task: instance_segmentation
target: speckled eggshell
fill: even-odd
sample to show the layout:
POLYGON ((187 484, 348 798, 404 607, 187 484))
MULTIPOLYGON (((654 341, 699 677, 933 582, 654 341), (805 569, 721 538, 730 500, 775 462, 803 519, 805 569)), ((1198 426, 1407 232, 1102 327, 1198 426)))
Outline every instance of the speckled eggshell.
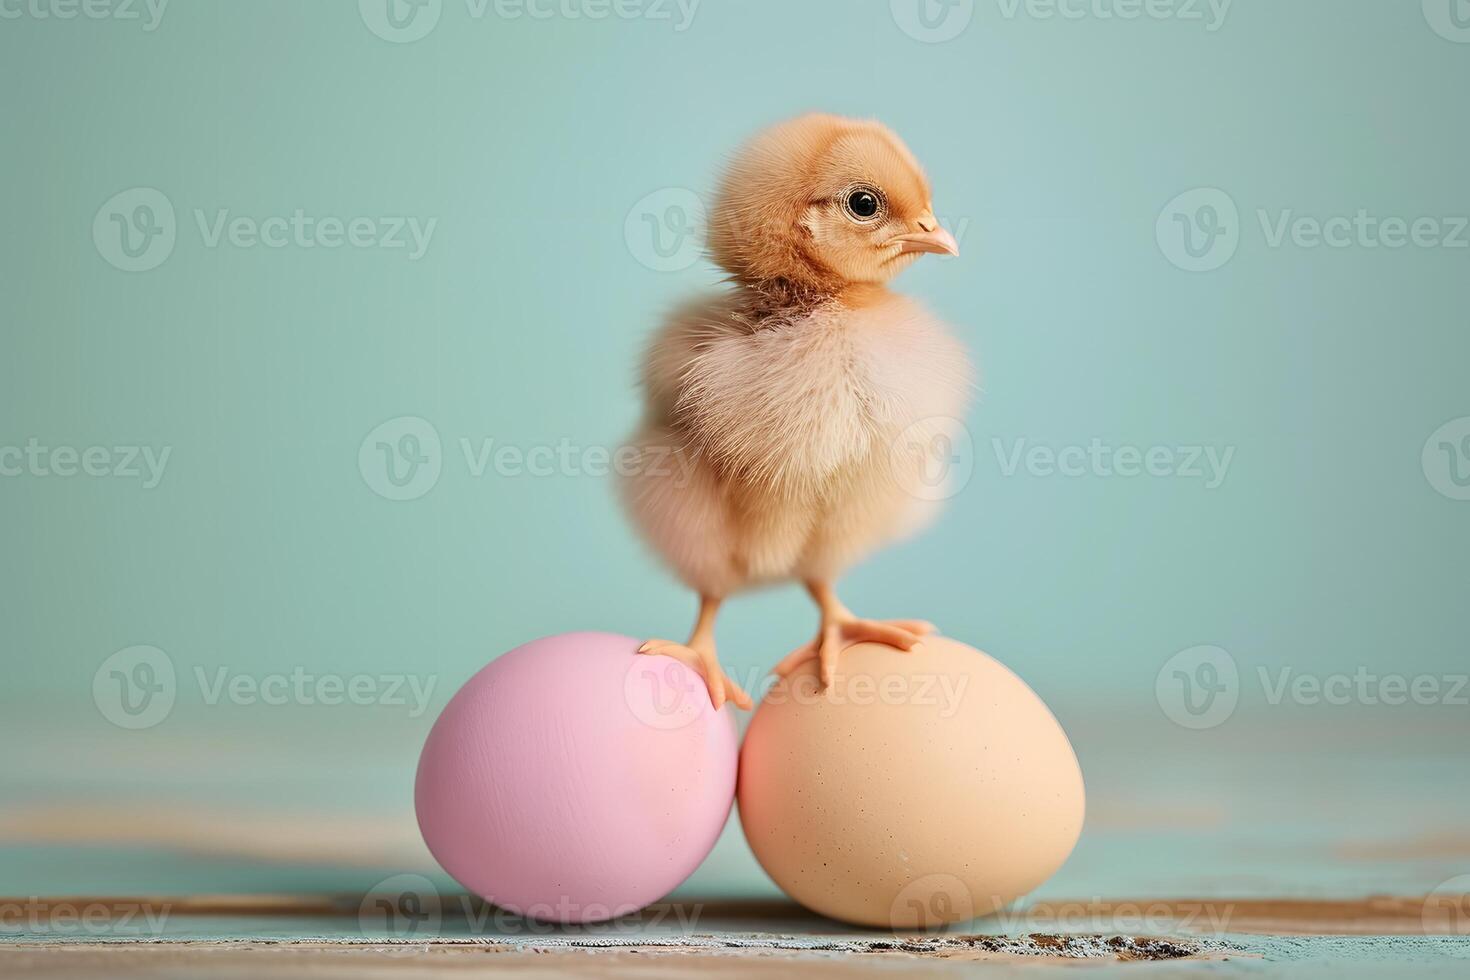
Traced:
POLYGON ((813 911, 851 923, 897 929, 931 928, 988 914, 1038 886, 1060 867, 1079 838, 1084 816, 1084 785, 1075 753, 1058 722, 1033 690, 997 660, 950 638, 929 637, 920 652, 909 655, 879 644, 860 644, 843 652, 832 690, 818 694, 815 663, 806 665, 770 689, 750 722, 741 753, 737 799, 744 833, 761 866, 788 895, 813 911))
POLYGON ((505 909, 541 920, 590 923, 634 912, 677 887, 709 853, 728 818, 734 795, 738 749, 732 706, 715 711, 699 674, 671 657, 637 655, 638 640, 618 634, 585 632, 550 636, 508 651, 479 672, 453 697, 433 727, 422 752, 416 783, 416 810, 423 837, 436 859, 462 886, 505 909))

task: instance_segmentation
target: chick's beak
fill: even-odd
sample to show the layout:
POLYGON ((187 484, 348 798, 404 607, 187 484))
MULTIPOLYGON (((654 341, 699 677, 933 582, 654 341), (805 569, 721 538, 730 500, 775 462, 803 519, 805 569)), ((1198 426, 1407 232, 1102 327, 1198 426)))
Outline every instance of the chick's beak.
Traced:
POLYGON ((957 241, 949 231, 941 227, 932 212, 927 212, 916 221, 922 231, 897 235, 889 238, 886 244, 898 245, 898 254, 917 252, 923 252, 955 256, 959 255, 959 246, 957 241))

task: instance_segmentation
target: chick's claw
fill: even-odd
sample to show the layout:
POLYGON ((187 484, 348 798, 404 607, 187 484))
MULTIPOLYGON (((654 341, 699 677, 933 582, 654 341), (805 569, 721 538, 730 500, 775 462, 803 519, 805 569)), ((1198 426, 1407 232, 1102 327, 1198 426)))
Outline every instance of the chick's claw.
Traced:
POLYGON ((641 654, 668 656, 685 664, 698 673, 705 681, 713 707, 718 711, 728 700, 744 710, 751 710, 754 704, 748 694, 724 672, 719 663, 713 646, 699 643, 693 645, 662 639, 650 639, 641 645, 637 652, 641 654))
POLYGON ((890 620, 869 620, 853 617, 824 621, 817 638, 796 649, 776 665, 773 672, 783 678, 807 662, 817 660, 822 688, 829 687, 835 678, 837 661, 841 652, 860 642, 878 642, 907 653, 922 652, 922 637, 936 632, 936 627, 927 621, 906 619, 890 620))

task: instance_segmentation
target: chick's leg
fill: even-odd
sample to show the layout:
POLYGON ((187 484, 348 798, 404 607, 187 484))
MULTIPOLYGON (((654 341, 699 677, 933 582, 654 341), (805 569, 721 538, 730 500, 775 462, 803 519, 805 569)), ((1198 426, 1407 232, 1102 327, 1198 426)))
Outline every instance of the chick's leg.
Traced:
POLYGON ((934 624, 920 620, 870 620, 857 617, 840 602, 831 584, 821 580, 810 580, 805 585, 820 609, 821 620, 817 637, 791 653, 775 667, 774 672, 783 677, 808 661, 818 661, 820 682, 824 688, 830 686, 834 678, 839 654, 850 645, 866 641, 879 642, 909 653, 920 650, 923 636, 935 631, 934 624))
POLYGON ((664 655, 674 657, 704 676, 713 707, 718 711, 728 698, 742 709, 750 710, 753 704, 748 694, 723 671, 717 657, 714 633, 715 618, 722 601, 719 597, 701 594, 698 618, 688 641, 682 644, 670 640, 650 639, 639 647, 639 654, 664 655))

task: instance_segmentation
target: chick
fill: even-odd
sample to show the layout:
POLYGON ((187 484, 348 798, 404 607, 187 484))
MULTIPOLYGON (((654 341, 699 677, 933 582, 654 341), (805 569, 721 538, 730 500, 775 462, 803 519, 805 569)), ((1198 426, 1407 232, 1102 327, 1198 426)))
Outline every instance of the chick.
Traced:
POLYGON ((741 589, 788 580, 802 581, 821 613, 817 636, 782 660, 775 672, 783 675, 816 658, 823 687, 833 681, 839 653, 850 644, 874 640, 912 653, 934 626, 921 620, 859 619, 839 601, 833 585, 839 574, 879 546, 922 525, 937 505, 919 490, 935 465, 933 427, 962 415, 971 385, 966 353, 945 326, 912 301, 887 290, 886 283, 924 253, 959 254, 956 239, 935 219, 928 180, 905 144, 880 123, 810 113, 761 132, 737 153, 724 175, 709 215, 709 251, 729 276, 729 290, 693 301, 674 312, 653 339, 643 366, 646 417, 631 443, 639 452, 620 488, 631 519, 654 549, 700 598, 698 618, 687 642, 650 639, 639 652, 675 656, 703 674, 716 709, 728 699, 749 710, 751 698, 720 668, 713 627, 722 600, 741 589))

